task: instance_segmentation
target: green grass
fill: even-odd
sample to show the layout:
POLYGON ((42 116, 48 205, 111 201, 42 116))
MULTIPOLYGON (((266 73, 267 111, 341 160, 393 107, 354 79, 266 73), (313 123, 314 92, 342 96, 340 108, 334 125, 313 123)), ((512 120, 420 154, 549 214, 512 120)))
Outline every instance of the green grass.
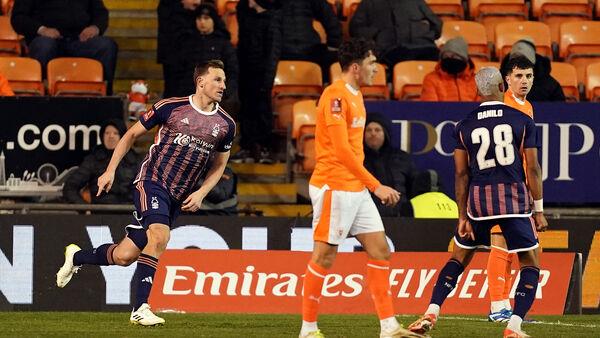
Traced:
MULTIPOLYGON (((294 315, 197 314, 162 314, 167 321, 166 326, 156 327, 140 327, 129 324, 129 313, 15 312, 0 312, 0 336, 26 337, 47 336, 92 337, 224 337, 297 337, 301 316, 294 315)), ((534 337, 600 337, 600 315, 536 316, 535 319, 543 323, 525 324, 523 329, 534 337)), ((440 318, 437 326, 431 333, 432 337, 501 337, 504 325, 485 321, 483 317, 468 316, 449 316, 440 318)), ((371 315, 321 315, 319 326, 327 337, 378 337, 378 323, 376 317, 371 315)), ((400 316, 400 321, 407 327, 417 316, 400 316)))

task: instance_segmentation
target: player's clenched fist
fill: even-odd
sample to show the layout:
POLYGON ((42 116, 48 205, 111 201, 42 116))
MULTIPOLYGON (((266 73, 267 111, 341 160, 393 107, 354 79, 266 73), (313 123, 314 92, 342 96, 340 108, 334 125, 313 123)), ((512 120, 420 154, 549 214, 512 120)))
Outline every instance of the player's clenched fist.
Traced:
POLYGON ((114 177, 115 173, 111 171, 105 171, 98 179, 98 191, 96 196, 100 196, 102 192, 102 191, 109 192, 111 188, 114 181, 114 177))
POLYGON ((533 216, 533 218, 536 226, 536 230, 540 232, 545 232, 548 226, 548 223, 543 213, 535 213, 534 211, 533 216))
POLYGON ((400 192, 399 192, 389 186, 381 185, 374 191, 375 196, 376 196, 381 200, 384 205, 392 207, 396 205, 399 201, 401 196, 400 192))

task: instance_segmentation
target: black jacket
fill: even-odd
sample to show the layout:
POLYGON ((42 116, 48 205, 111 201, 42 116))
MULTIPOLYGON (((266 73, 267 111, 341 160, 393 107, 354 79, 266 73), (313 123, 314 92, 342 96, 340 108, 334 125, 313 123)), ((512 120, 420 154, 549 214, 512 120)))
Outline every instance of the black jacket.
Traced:
POLYGON ((382 217, 412 216, 412 209, 410 205, 409 199, 413 197, 412 186, 418 172, 409 154, 399 149, 392 147, 390 139, 390 130, 389 121, 382 116, 376 113, 371 113, 367 115, 366 126, 371 122, 376 122, 383 126, 385 134, 385 141, 381 148, 377 151, 370 148, 364 143, 365 158, 364 163, 365 168, 379 180, 381 184, 389 186, 395 189, 401 193, 401 201, 394 207, 388 207, 383 205, 379 199, 372 194, 373 199, 382 217))
MULTIPOLYGON (((551 61, 546 57, 536 53, 536 62, 534 66, 534 81, 531 90, 527 96, 527 100, 532 102, 539 101, 565 101, 564 93, 559 82, 550 75, 551 71, 551 61)), ((505 78, 509 71, 507 65, 510 55, 511 54, 507 54, 502 61, 500 69, 503 78, 505 82, 505 86, 507 86, 505 78)))
POLYGON ((102 0, 17 0, 14 5, 11 19, 11 23, 16 32, 25 36, 28 43, 37 36, 37 31, 41 25, 51 28, 55 28, 65 37, 76 38, 86 26, 94 25, 98 27, 100 31, 100 36, 104 33, 108 25, 108 11, 104 5, 102 0))
MULTIPOLYGON (((115 173, 115 177, 113 185, 108 193, 103 192, 99 197, 95 197, 98 191, 97 181, 99 177, 106 169, 111 158, 113 151, 108 149, 102 144, 94 148, 91 153, 87 155, 77 169, 71 173, 66 179, 63 189, 63 196, 66 201, 72 203, 86 203, 83 199, 80 194, 81 189, 87 186, 90 191, 92 203, 105 204, 113 204, 132 203, 134 187, 132 185, 134 179, 138 171, 139 157, 132 149, 124 156, 115 173)), ((120 132, 121 137, 125 132, 125 127, 123 122, 110 121, 102 127, 100 134, 102 139, 103 132, 107 125, 114 125, 120 132)))
POLYGON ((324 0, 287 0, 282 7, 283 23, 282 31, 283 37, 282 55, 306 55, 314 51, 321 43, 319 35, 314 29, 312 25, 313 20, 319 21, 325 29, 327 37, 327 46, 335 48, 339 47, 342 41, 342 34, 341 25, 328 2, 324 0))
POLYGON ((442 21, 434 14, 423 0, 362 0, 350 22, 350 36, 359 37, 375 40, 377 51, 382 54, 400 45, 407 47, 422 47, 435 46, 434 41, 440 37, 442 28, 442 21))
POLYGON ((258 13, 254 10, 248 7, 248 0, 240 0, 237 6, 237 16, 239 28, 239 34, 237 50, 240 69, 240 77, 241 81, 251 82, 260 88, 268 91, 272 88, 278 62, 281 54, 282 38, 282 20, 281 9, 270 9, 262 13, 258 13))
POLYGON ((157 51, 157 62, 176 65, 182 65, 183 57, 185 49, 181 47, 186 45, 197 30, 195 24, 195 15, 194 11, 186 10, 182 5, 180 0, 160 0, 157 10, 158 20, 157 51))

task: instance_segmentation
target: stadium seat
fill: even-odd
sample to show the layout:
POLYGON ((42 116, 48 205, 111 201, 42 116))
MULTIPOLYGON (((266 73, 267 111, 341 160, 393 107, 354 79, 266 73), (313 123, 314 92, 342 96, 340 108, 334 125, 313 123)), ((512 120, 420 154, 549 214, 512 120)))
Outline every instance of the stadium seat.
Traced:
POLYGON ((600 61, 600 22, 594 21, 578 21, 574 22, 568 22, 561 24, 560 29, 561 42, 560 43, 560 55, 567 62, 575 66, 577 70, 577 77, 579 82, 583 83, 585 79, 585 71, 588 64, 594 63, 600 61))
POLYGON ((559 33, 560 24, 566 22, 575 21, 592 20, 592 4, 587 0, 532 0, 532 8, 533 16, 539 20, 549 25, 552 37, 552 41, 557 42, 560 40, 559 33))
POLYGON ((551 76, 555 78, 560 84, 563 90, 565 97, 568 102, 576 102, 580 100, 576 69, 573 65, 567 63, 561 62, 551 62, 551 76))
POLYGON ((500 23, 496 26, 495 53, 499 60, 502 60, 510 51, 515 42, 525 37, 532 37, 536 46, 536 53, 549 57, 552 61, 553 57, 550 30, 546 24, 540 22, 530 21, 500 23))
POLYGON ((342 15, 347 18, 347 21, 351 21, 350 20, 357 8, 361 1, 362 0, 342 0, 342 15))
POLYGON ((234 12, 236 11, 236 7, 239 1, 240 0, 217 0, 216 3, 217 13, 218 11, 219 16, 222 16, 227 13, 234 12))
POLYGON ((85 58, 72 58, 57 58, 50 61, 47 66, 47 75, 49 90, 49 94, 53 96, 106 96, 106 85, 103 79, 103 73, 102 64, 97 60, 85 58))
POLYGON ((481 23, 470 21, 446 21, 443 26, 442 32, 440 38, 435 42, 441 47, 448 40, 458 36, 462 36, 467 41, 469 54, 473 61, 490 61, 490 54, 485 27, 481 23))
POLYGON ((476 61, 478 62, 474 62, 475 68, 475 72, 478 72, 481 68, 486 67, 494 67, 498 69, 500 68, 500 62, 492 62, 490 61, 486 62, 476 61))
POLYGON ((44 95, 44 86, 42 82, 42 75, 41 64, 35 59, 23 57, 0 57, 0 73, 6 77, 13 91, 17 95, 44 95))
POLYGON ((393 69, 393 76, 394 98, 398 100, 417 100, 420 98, 422 83, 425 75, 434 70, 437 63, 434 61, 404 61, 396 64, 393 69))
POLYGON ((326 32, 323 26, 319 21, 315 20, 313 20, 312 24, 313 28, 318 34, 320 38, 320 40, 322 44, 326 44, 327 42, 327 37, 326 32))
POLYGON ((590 101, 599 102, 600 100, 600 62, 598 63, 594 63, 587 66, 586 73, 586 83, 585 81, 586 86, 587 96, 590 101))
POLYGON ((10 23, 10 16, 0 16, 0 56, 17 56, 21 55, 21 40, 19 36, 13 29, 10 23))
MULTIPOLYGON (((377 72, 374 78, 371 86, 361 86, 361 91, 363 96, 365 100, 389 100, 390 96, 389 89, 387 85, 386 76, 386 68, 381 64, 377 64, 377 72)), ((341 78, 342 70, 338 61, 330 66, 330 81, 332 82, 336 80, 341 78)))
POLYGON ((276 124, 277 129, 286 129, 292 122, 292 108, 294 103, 303 99, 318 98, 322 90, 322 75, 320 67, 318 64, 306 61, 279 61, 278 64, 272 92, 273 102, 273 109, 276 114, 276 124))
POLYGON ((600 18, 600 0, 595 0, 595 15, 596 19, 600 18))
POLYGON ((501 22, 505 22, 524 21, 528 19, 528 11, 524 0, 469 0, 469 11, 472 19, 481 23, 486 27, 488 41, 494 41, 495 25, 501 22))
POLYGON ((296 102, 293 106, 293 115, 292 138, 296 140, 296 147, 297 161, 299 164, 302 172, 309 172, 313 170, 316 162, 315 160, 314 139, 316 123, 316 114, 317 100, 303 100, 296 102))
POLYGON ((231 36, 231 42, 234 47, 236 47, 238 43, 238 36, 239 28, 236 13, 234 12, 227 12, 222 18, 225 23, 226 27, 229 32, 231 36))
POLYGON ((464 11, 461 0, 427 0, 425 1, 432 11, 441 19, 445 21, 460 20, 464 20, 464 11))

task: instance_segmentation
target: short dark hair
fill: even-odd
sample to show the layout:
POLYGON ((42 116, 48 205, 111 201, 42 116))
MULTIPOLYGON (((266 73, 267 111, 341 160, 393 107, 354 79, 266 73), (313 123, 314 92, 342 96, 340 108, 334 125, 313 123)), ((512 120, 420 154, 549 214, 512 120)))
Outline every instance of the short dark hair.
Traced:
POLYGON ((517 55, 509 57, 509 59, 506 65, 507 75, 510 75, 515 68, 520 69, 522 70, 531 68, 532 69, 534 68, 534 64, 526 57, 522 55, 518 54, 517 55))
POLYGON ((375 44, 372 40, 368 40, 361 38, 354 38, 343 42, 340 46, 338 52, 338 56, 340 64, 342 71, 346 71, 352 63, 359 63, 363 60, 368 57, 370 53, 374 53, 375 44))
POLYGON ((199 77, 204 75, 208 72, 209 68, 216 68, 225 70, 224 69, 224 64, 222 61, 218 60, 208 60, 199 63, 195 66, 194 73, 194 84, 196 84, 199 77))

